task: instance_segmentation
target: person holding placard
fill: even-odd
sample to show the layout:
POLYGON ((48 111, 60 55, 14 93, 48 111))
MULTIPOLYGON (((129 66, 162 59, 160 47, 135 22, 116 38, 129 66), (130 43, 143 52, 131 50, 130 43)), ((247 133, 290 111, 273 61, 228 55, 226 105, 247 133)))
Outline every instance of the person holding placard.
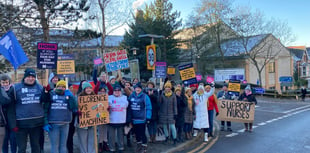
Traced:
MULTIPOLYGON (((76 129, 78 137, 80 149, 80 153, 95 153, 95 143, 94 139, 95 135, 94 128, 93 126, 81 128, 79 126, 79 120, 81 112, 79 110, 78 112, 79 116, 76 117, 75 126, 77 127, 76 129)), ((92 86, 88 81, 87 83, 86 81, 82 83, 82 92, 78 95, 81 96, 96 95, 93 90, 92 86)))
MULTIPOLYGON (((198 89, 194 95, 195 105, 196 118, 194 121, 193 128, 194 126, 194 136, 197 136, 198 134, 198 130, 203 129, 204 133, 204 140, 205 142, 208 141, 208 131, 209 125, 208 110, 208 106, 207 102, 209 97, 214 93, 214 88, 213 86, 209 92, 206 92, 203 85, 199 85, 198 89)), ((213 84, 214 86, 214 83, 213 84)))
MULTIPOLYGON (((208 133, 210 137, 213 137, 213 129, 214 113, 214 108, 216 112, 216 116, 218 116, 219 112, 219 110, 217 104, 218 101, 216 96, 215 94, 211 94, 213 95, 208 98, 208 110, 209 124, 209 128, 208 133)), ((205 91, 208 92, 211 90, 211 86, 210 85, 206 85, 208 86, 205 86, 205 91)))
POLYGON ((117 85, 116 85, 113 90, 113 95, 109 96, 108 100, 109 102, 109 111, 110 117, 109 130, 108 128, 109 134, 109 141, 110 151, 115 153, 116 149, 115 143, 117 143, 119 153, 123 151, 124 149, 124 128, 126 121, 126 112, 128 105, 128 101, 126 96, 121 94, 121 86, 117 85))
POLYGON ((150 120, 152 116, 152 105, 150 99, 148 95, 142 92, 142 86, 140 82, 134 86, 135 91, 131 94, 129 98, 128 119, 133 125, 133 129, 135 133, 137 145, 136 152, 142 152, 146 153, 147 149, 147 140, 145 132, 146 128, 146 122, 147 124, 150 120))
POLYGON ((159 108, 158 99, 157 93, 155 93, 155 84, 152 82, 148 82, 146 91, 151 101, 152 107, 152 116, 150 121, 148 125, 147 126, 150 137, 150 142, 153 143, 156 141, 157 124, 158 120, 158 112, 159 108))
MULTIPOLYGON (((229 94, 228 90, 228 86, 227 85, 223 85, 222 90, 217 93, 217 97, 218 99, 222 99, 231 100, 232 98, 233 97, 229 94)), ((227 127, 227 131, 231 131, 230 132, 232 131, 231 127, 231 123, 230 121, 221 121, 221 131, 224 131, 225 127, 225 122, 226 122, 227 127)))
POLYGON ((74 111, 76 112, 78 108, 77 103, 75 99, 72 94, 67 94, 65 93, 70 91, 66 90, 66 81, 62 80, 61 80, 56 84, 56 88, 47 93, 44 94, 44 124, 45 124, 43 128, 49 135, 51 146, 51 153, 63 153, 67 152, 66 144, 67 142, 68 135, 69 129, 69 125, 72 120, 72 112, 74 111))
POLYGON ((176 87, 175 90, 175 92, 177 100, 177 112, 176 124, 175 124, 177 131, 177 135, 179 143, 184 141, 183 133, 184 131, 183 127, 184 129, 185 115, 184 117, 186 106, 186 98, 185 98, 183 89, 179 87, 176 87))
MULTIPOLYGON (((255 104, 256 106, 257 102, 257 101, 254 95, 252 94, 250 85, 246 85, 248 86, 246 87, 244 93, 241 94, 238 100, 241 101, 251 102, 255 104)), ((252 125, 253 127, 253 122, 251 123, 244 123, 245 128, 245 132, 249 131, 250 132, 254 131, 253 130, 252 125)))

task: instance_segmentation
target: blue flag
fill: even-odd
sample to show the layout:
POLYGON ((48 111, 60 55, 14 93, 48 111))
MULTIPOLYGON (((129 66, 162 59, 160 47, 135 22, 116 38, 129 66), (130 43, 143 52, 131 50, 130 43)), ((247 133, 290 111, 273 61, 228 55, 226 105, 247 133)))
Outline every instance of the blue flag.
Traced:
POLYGON ((15 70, 21 65, 27 62, 28 60, 28 59, 17 39, 12 31, 8 31, 5 35, 0 38, 0 54, 1 54, 11 63, 15 70))

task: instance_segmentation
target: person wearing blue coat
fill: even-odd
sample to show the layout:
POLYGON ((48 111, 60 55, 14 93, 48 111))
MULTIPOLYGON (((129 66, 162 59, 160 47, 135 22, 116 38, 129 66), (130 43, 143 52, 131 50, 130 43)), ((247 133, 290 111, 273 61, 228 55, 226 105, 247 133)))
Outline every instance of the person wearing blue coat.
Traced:
POLYGON ((132 123, 136 138, 137 145, 136 152, 146 152, 147 150, 147 140, 145 132, 146 128, 146 123, 150 122, 150 120, 152 116, 152 105, 150 99, 148 95, 142 92, 142 87, 141 83, 137 83, 134 87, 135 91, 130 95, 128 99, 129 101, 128 113, 127 117, 129 122, 132 123))

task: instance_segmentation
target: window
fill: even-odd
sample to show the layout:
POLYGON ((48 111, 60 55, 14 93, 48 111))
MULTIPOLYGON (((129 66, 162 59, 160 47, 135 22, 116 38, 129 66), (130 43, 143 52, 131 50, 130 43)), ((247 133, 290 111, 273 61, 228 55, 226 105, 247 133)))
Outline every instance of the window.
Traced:
POLYGON ((274 73, 275 71, 275 62, 270 62, 268 65, 268 69, 269 73, 274 73))
POLYGON ((306 76, 306 71, 307 73, 306 69, 306 66, 303 66, 302 69, 302 76, 306 76))

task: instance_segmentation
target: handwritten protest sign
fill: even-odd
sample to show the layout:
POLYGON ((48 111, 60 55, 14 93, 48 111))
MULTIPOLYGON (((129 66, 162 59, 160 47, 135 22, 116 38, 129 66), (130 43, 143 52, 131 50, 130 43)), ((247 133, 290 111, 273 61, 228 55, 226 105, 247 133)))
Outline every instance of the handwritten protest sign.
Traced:
POLYGON ((183 84, 187 84, 188 85, 197 83, 195 71, 192 63, 188 64, 187 64, 180 66, 179 65, 179 70, 181 78, 181 80, 185 83, 183 84))
POLYGON ((227 121, 240 122, 249 123, 254 121, 255 107, 254 103, 241 101, 224 100, 220 100, 218 106, 219 104, 219 114, 217 117, 217 119, 223 121, 227 121))
POLYGON ((129 64, 126 50, 120 50, 118 51, 105 53, 104 56, 104 60, 107 71, 108 72, 116 71, 117 70, 127 68, 129 67, 129 64))
POLYGON ((66 75, 70 75, 75 74, 75 63, 74 56, 70 54, 66 54, 68 55, 62 55, 58 56, 57 67, 57 74, 66 75))
POLYGON ((78 99, 78 103, 79 111, 81 112, 81 116, 79 118, 79 126, 82 127, 86 127, 104 124, 108 124, 109 122, 109 113, 107 109, 108 107, 108 96, 106 95, 90 95, 88 96, 79 96, 78 99))

